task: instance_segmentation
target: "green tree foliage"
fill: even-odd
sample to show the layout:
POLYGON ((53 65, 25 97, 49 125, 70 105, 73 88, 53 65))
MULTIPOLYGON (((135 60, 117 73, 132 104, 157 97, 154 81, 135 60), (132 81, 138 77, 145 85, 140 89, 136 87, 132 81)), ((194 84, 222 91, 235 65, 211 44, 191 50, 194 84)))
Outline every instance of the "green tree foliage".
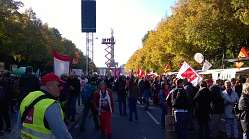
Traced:
POLYGON ((232 0, 232 4, 234 8, 236 11, 236 13, 235 13, 238 18, 244 23, 248 25, 249 25, 249 1, 247 0, 232 0))
POLYGON ((214 68, 220 68, 222 62, 222 58, 230 58, 237 57, 239 51, 242 46, 246 46, 249 39, 249 26, 241 22, 239 18, 236 17, 236 11, 234 8, 231 0, 224 1, 222 0, 182 0, 177 3, 173 9, 173 14, 169 17, 164 18, 158 25, 156 29, 147 33, 143 39, 143 47, 134 53, 127 63, 125 68, 128 70, 136 70, 140 69, 157 71, 158 73, 162 73, 166 65, 170 64, 173 71, 179 69, 179 64, 186 61, 195 68, 199 68, 202 66, 194 61, 193 57, 196 52, 200 52, 204 54, 205 58, 209 60, 213 65, 214 68))
MULTIPOLYGON (((76 48, 75 44, 71 41, 67 39, 62 37, 58 29, 54 28, 50 28, 47 24, 43 24, 41 20, 37 18, 35 14, 32 9, 28 9, 23 14, 18 11, 23 4, 19 2, 12 0, 1 0, 0 3, 0 61, 4 62, 7 66, 11 64, 17 64, 20 66, 31 65, 36 68, 47 69, 51 69, 53 61, 52 56, 52 51, 56 50, 60 53, 68 55, 73 58, 75 57, 75 52, 79 52, 78 58, 78 62, 73 65, 73 67, 78 68, 84 69, 85 63, 85 57, 81 51, 76 48)), ((91 66, 95 68, 94 62, 91 66)))

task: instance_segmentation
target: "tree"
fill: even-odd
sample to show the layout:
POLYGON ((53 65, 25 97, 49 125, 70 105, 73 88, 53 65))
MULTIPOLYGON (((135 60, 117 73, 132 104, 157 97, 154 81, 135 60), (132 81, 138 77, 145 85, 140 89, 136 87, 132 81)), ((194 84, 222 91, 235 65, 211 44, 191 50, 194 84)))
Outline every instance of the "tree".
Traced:
POLYGON ((222 59, 236 57, 241 47, 246 46, 249 38, 249 26, 242 23, 235 15, 236 12, 233 7, 230 0, 226 1, 218 0, 182 0, 177 3, 173 9, 173 14, 169 17, 164 18, 158 25, 156 29, 147 33, 143 39, 143 48, 134 53, 127 63, 127 71, 128 69, 141 67, 146 70, 152 70, 161 73, 166 65, 170 65, 174 71, 180 67, 178 65, 184 61, 186 61, 191 64, 195 68, 200 68, 200 65, 194 61, 193 57, 196 52, 200 52, 204 54, 205 58, 209 60, 213 65, 214 68, 220 67, 222 63, 222 59))

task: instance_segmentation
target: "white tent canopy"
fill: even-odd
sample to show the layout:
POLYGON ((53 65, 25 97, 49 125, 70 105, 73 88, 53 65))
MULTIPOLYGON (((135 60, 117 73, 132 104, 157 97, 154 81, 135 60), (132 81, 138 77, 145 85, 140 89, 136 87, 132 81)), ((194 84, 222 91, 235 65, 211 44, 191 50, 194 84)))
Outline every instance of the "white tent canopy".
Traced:
POLYGON ((249 67, 246 67, 242 68, 239 69, 237 68, 223 69, 214 69, 208 70, 204 72, 201 71, 201 72, 198 73, 202 75, 210 74, 212 75, 212 79, 215 80, 219 79, 226 80, 231 80, 231 79, 236 77, 237 75, 248 74, 249 74, 249 67))

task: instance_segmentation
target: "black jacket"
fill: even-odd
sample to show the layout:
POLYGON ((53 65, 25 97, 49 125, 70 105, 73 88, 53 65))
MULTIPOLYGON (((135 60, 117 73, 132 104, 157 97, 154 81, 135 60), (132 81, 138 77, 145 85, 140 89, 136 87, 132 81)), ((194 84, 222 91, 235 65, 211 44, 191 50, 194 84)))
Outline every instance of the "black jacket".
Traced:
POLYGON ((223 114, 224 112, 224 100, 222 96, 222 92, 221 88, 217 85, 214 85, 210 87, 211 95, 211 113, 214 114, 223 114))
POLYGON ((170 94, 169 98, 171 99, 171 104, 173 108, 178 109, 182 109, 189 110, 190 108, 190 98, 184 89, 185 88, 175 88, 177 89, 173 89, 170 93, 169 96, 170 94))
POLYGON ((210 110, 210 92, 208 88, 204 87, 205 88, 201 88, 197 93, 194 98, 194 102, 195 106, 194 108, 196 113, 195 113, 197 117, 198 120, 202 122, 207 122, 209 118, 210 110))
POLYGON ((243 131, 244 132, 249 132, 249 95, 247 95, 243 93, 242 94, 239 100, 239 107, 238 105, 240 112, 241 110, 240 119, 241 124, 243 131))

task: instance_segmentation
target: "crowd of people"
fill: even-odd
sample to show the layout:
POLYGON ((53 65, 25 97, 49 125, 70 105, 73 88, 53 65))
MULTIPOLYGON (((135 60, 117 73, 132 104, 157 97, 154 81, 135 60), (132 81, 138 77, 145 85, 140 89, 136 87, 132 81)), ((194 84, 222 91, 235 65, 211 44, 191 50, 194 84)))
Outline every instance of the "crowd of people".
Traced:
POLYGON ((240 133, 243 132, 243 138, 248 139, 248 132, 249 90, 249 82, 242 78, 238 79, 224 80, 216 80, 215 82, 211 79, 201 81, 199 85, 195 86, 183 79, 177 79, 173 76, 158 76, 156 77, 148 76, 140 78, 133 76, 121 76, 117 78, 94 75, 80 77, 74 74, 66 75, 62 75, 60 78, 53 73, 49 73, 45 74, 39 78, 32 74, 32 69, 27 68, 26 74, 20 77, 11 76, 8 72, 0 74, 0 136, 12 131, 10 114, 16 112, 19 114, 17 119, 21 138, 29 138, 53 136, 68 139, 72 138, 66 127, 67 124, 76 120, 76 105, 80 103, 84 105, 82 114, 80 118, 80 130, 84 133, 87 116, 91 113, 94 125, 96 130, 100 130, 103 138, 112 138, 112 114, 114 111, 114 98, 113 94, 115 93, 117 97, 118 113, 122 116, 127 116, 130 122, 139 119, 137 105, 143 105, 145 111, 149 110, 151 105, 159 107, 161 111, 161 118, 160 125, 162 129, 171 130, 175 131, 178 139, 184 139, 191 138, 188 131, 192 130, 197 131, 199 139, 216 139, 220 138, 229 139, 237 139, 241 137, 240 133))

